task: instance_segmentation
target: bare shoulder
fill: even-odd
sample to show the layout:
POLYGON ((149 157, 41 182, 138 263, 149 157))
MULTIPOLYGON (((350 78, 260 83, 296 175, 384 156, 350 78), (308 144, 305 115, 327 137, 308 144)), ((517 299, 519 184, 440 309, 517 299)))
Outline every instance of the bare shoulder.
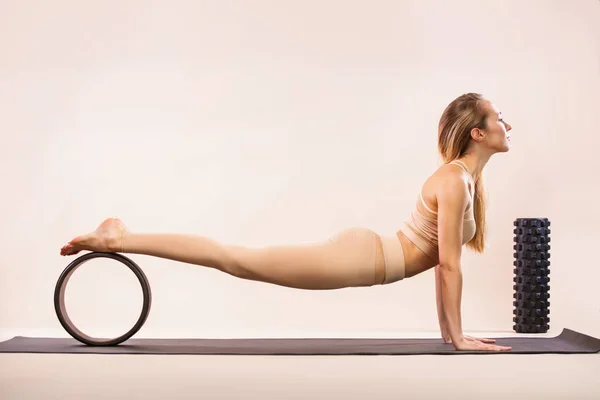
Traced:
POLYGON ((437 178, 435 179, 439 181, 438 183, 443 183, 446 185, 456 186, 459 190, 460 189, 467 187, 467 179, 464 171, 460 168, 450 164, 446 164, 441 166, 436 170, 432 176, 437 178))
POLYGON ((468 192, 468 185, 463 174, 455 169, 444 166, 438 170, 440 176, 436 191, 438 203, 444 202, 448 205, 454 208, 460 208, 464 209, 468 204, 469 199, 468 192))
POLYGON ((467 179, 466 179, 462 170, 451 165, 446 164, 438 168, 424 183, 422 194, 424 200, 429 204, 434 205, 435 208, 439 208, 439 201, 449 201, 467 206, 469 192, 467 179))

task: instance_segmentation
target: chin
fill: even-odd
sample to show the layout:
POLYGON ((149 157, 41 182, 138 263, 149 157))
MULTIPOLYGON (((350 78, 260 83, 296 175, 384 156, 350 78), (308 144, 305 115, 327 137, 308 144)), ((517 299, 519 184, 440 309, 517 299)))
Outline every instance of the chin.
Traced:
POLYGON ((506 146, 498 148, 497 148, 493 150, 492 154, 501 153, 505 153, 510 151, 510 146, 506 146))

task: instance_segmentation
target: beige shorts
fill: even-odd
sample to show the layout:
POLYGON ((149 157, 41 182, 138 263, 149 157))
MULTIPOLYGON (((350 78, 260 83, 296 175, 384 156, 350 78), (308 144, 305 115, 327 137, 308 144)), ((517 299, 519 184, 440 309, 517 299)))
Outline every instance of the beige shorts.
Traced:
POLYGON ((405 278, 405 262, 403 250, 400 240, 396 235, 388 235, 382 236, 369 229, 360 227, 346 229, 332 237, 329 241, 332 246, 332 258, 330 266, 345 271, 337 275, 347 280, 340 285, 347 286, 368 286, 393 283, 405 278))

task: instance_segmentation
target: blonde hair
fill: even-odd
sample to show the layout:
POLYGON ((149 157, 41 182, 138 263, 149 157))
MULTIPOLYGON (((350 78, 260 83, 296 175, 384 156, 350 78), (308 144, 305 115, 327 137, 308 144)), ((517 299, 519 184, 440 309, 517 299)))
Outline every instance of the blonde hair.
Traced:
MULTIPOLYGON (((486 100, 480 93, 467 93, 458 97, 449 104, 443 112, 438 125, 438 150, 443 162, 446 163, 462 157, 467 153, 471 138, 470 132, 474 128, 486 129, 486 111, 481 103, 486 100)), ((465 246, 481 254, 485 250, 486 220, 485 216, 486 202, 483 178, 481 173, 473 177, 475 183, 474 188, 474 202, 473 207, 476 226, 476 232, 474 236, 465 246)))

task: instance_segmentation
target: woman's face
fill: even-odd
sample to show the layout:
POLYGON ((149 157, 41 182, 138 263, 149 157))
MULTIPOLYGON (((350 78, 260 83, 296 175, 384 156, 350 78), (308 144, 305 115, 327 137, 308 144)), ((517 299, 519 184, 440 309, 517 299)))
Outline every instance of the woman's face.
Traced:
POLYGON ((484 142, 486 146, 495 152, 507 152, 510 148, 510 134, 508 133, 513 127, 503 119, 502 114, 494 104, 488 101, 485 106, 488 115, 487 120, 487 125, 486 129, 482 131, 485 135, 484 142))

